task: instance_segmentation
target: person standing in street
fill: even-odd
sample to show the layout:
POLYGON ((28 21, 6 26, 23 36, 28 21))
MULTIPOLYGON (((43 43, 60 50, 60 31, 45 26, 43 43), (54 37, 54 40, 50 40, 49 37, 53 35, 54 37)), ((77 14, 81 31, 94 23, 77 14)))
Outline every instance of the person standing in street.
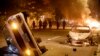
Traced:
POLYGON ((39 24, 39 29, 42 29, 42 21, 40 19, 39 24))
POLYGON ((62 26, 63 24, 63 29, 65 29, 66 23, 65 19, 64 21, 63 19, 62 26))
POLYGON ((46 29, 47 27, 47 21, 45 19, 43 22, 43 29, 46 29))
POLYGON ((32 26, 33 24, 33 29, 35 29, 35 21, 33 21, 32 26))
POLYGON ((52 21, 50 20, 48 21, 49 25, 49 29, 53 28, 52 27, 52 21))
POLYGON ((59 21, 56 22, 57 26, 57 29, 59 29, 60 23, 59 25, 59 21))

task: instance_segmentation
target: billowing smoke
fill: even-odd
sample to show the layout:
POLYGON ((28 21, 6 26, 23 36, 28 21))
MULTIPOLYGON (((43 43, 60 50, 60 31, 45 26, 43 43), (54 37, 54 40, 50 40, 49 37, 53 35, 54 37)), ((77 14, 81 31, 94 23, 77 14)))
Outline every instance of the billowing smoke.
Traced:
POLYGON ((83 19, 89 17, 89 16, 91 12, 89 8, 88 1, 90 0, 77 0, 80 1, 81 4, 83 5, 82 16, 83 19))
POLYGON ((60 10, 59 12, 60 12, 68 19, 80 19, 88 17, 91 12, 89 8, 88 1, 90 0, 52 0, 53 4, 56 8, 60 10))

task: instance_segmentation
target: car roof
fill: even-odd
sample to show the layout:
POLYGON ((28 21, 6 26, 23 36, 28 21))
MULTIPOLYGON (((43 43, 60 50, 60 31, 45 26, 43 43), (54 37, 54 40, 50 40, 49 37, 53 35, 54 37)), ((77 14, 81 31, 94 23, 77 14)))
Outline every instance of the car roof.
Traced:
POLYGON ((70 29, 74 29, 85 30, 90 30, 90 27, 88 26, 74 26, 70 29))

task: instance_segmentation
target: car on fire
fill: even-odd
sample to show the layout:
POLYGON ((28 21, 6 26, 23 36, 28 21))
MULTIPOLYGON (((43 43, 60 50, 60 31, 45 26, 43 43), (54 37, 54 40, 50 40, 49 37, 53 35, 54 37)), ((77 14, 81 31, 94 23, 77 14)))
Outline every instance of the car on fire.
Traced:
POLYGON ((69 43, 70 41, 71 45, 76 46, 85 46, 83 45, 87 46, 90 45, 94 43, 93 40, 92 34, 91 30, 89 26, 74 26, 71 28, 71 32, 70 30, 68 36, 69 40, 69 43))

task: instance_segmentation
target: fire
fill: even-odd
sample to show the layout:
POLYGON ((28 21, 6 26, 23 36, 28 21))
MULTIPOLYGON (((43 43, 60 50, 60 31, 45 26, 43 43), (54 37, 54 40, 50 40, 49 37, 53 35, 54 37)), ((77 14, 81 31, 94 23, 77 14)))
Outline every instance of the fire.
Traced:
POLYGON ((95 27, 96 28, 100 28, 100 23, 98 21, 91 18, 89 18, 85 20, 86 25, 87 25, 91 28, 95 27))

